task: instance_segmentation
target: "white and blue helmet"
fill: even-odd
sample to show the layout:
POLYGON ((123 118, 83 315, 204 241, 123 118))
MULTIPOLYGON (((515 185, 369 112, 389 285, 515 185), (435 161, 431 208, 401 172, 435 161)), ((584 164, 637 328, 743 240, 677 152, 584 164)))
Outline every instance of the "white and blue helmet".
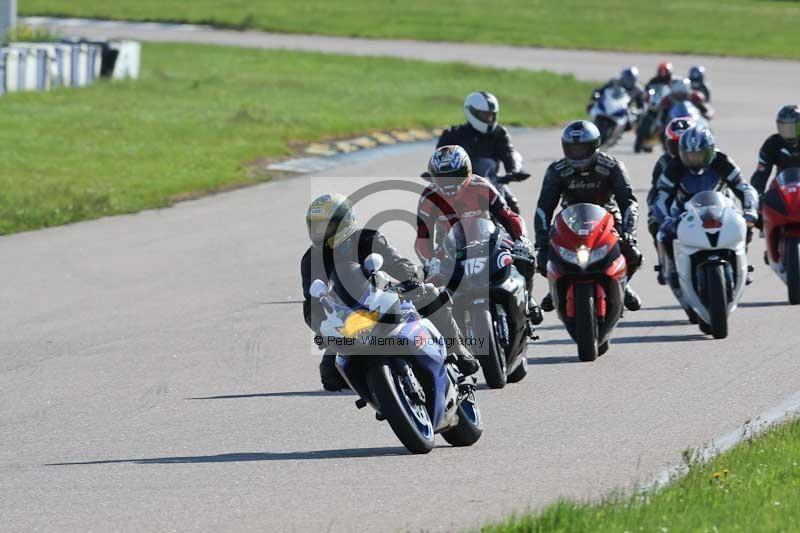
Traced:
POLYGON ((716 153, 715 148, 715 140, 710 130, 704 126, 700 125, 695 125, 682 133, 679 142, 679 156, 683 164, 689 169, 696 172, 705 169, 710 165, 714 158, 716 153))

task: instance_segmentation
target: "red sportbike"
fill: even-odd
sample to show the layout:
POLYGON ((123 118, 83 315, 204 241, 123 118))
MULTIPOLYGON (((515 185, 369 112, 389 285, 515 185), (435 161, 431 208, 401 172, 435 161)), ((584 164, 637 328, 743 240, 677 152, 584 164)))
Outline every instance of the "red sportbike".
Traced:
POLYGON ((766 260, 770 266, 787 285, 789 300, 792 305, 800 304, 800 168, 789 168, 780 173, 772 182, 762 199, 763 228, 766 238, 766 260))
POLYGON ((613 216, 606 210, 594 204, 575 204, 557 214, 551 237, 547 275, 555 308, 578 347, 578 356, 581 361, 593 361, 608 350, 609 339, 623 312, 624 291, 627 271, 625 257, 620 253, 619 236, 616 230, 613 216))

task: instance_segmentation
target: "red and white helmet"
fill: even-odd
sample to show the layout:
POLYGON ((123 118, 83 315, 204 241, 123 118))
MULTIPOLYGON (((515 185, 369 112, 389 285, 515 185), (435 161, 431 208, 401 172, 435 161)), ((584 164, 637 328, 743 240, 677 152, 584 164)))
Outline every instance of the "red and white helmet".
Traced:
POLYGON ((667 126, 664 133, 667 152, 673 157, 679 157, 679 148, 678 144, 682 133, 695 125, 695 121, 689 116, 673 118, 667 126))

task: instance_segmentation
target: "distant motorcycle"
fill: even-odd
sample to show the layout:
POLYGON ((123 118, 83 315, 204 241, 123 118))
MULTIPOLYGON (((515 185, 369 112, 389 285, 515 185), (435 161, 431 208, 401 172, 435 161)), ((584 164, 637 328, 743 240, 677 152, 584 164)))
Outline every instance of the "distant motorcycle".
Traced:
POLYGON ((659 84, 649 89, 645 96, 645 101, 646 105, 645 110, 640 117, 636 133, 636 140, 634 146, 634 152, 638 153, 644 150, 650 150, 656 144, 662 140, 663 134, 663 130, 659 123, 659 112, 661 104, 664 98, 670 94, 669 86, 663 84, 659 84))
POLYGON ((673 244, 674 260, 661 250, 661 263, 665 269, 665 276, 676 298, 687 314, 691 322, 699 324, 701 331, 718 339, 728 337, 728 317, 736 308, 744 291, 748 269, 746 253, 746 223, 730 197, 720 192, 705 191, 695 194, 686 204, 686 210, 681 214, 677 229, 677 237, 673 244))
POLYGON ((550 244, 547 275, 554 304, 559 316, 577 345, 579 360, 592 361, 607 352, 611 335, 623 313, 624 291, 626 281, 627 265, 619 246, 619 236, 615 228, 613 216, 605 209, 593 204, 575 204, 561 211, 556 218, 550 244))
POLYGON ((789 168, 781 172, 772 182, 762 199, 763 228, 766 239, 767 249, 765 253, 765 260, 787 286, 789 302, 793 305, 800 304, 800 168, 789 168))
POLYGON ((432 280, 442 285, 447 279, 447 287, 453 299, 453 313, 462 330, 473 344, 470 349, 479 357, 487 384, 490 388, 503 388, 507 382, 520 382, 527 374, 527 340, 531 332, 527 316, 528 297, 525 278, 519 270, 534 268, 534 260, 512 254, 514 242, 505 231, 490 220, 478 217, 464 218, 452 227, 444 241, 445 255, 438 272, 432 274, 432 280))
POLYGON ((591 107, 589 112, 590 118, 600 131, 601 139, 601 148, 608 148, 616 144, 620 139, 631 119, 630 107, 631 99, 626 90, 620 86, 610 86, 603 91, 591 107))
MULTIPOLYGON (((400 301, 399 287, 389 283, 380 271, 384 259, 378 253, 366 257, 364 268, 369 275, 369 285, 357 299, 346 305, 328 293, 326 283, 316 279, 309 289, 312 297, 319 299, 327 315, 321 326, 321 335, 316 338, 337 350, 336 366, 352 390, 360 396, 356 404, 359 409, 371 404, 379 420, 387 420, 399 439, 409 451, 416 454, 427 453, 433 449, 435 434, 439 433, 453 446, 470 446, 480 439, 483 429, 482 417, 475 399, 475 378, 465 379, 452 360, 448 358, 444 339, 430 321, 421 317, 411 302, 400 301)), ((356 263, 336 267, 356 271, 362 268, 356 263)))

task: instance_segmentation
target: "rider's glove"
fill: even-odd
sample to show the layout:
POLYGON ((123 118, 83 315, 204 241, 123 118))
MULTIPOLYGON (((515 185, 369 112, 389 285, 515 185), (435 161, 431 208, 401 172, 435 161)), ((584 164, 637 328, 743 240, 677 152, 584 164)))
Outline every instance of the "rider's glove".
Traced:
POLYGON ((631 245, 632 246, 636 246, 638 241, 635 235, 635 234, 628 232, 624 232, 621 236, 622 240, 631 245))
POLYGON ((519 239, 515 240, 513 254, 516 255, 528 258, 532 257, 533 253, 533 247, 531 242, 526 236, 521 236, 519 239))

